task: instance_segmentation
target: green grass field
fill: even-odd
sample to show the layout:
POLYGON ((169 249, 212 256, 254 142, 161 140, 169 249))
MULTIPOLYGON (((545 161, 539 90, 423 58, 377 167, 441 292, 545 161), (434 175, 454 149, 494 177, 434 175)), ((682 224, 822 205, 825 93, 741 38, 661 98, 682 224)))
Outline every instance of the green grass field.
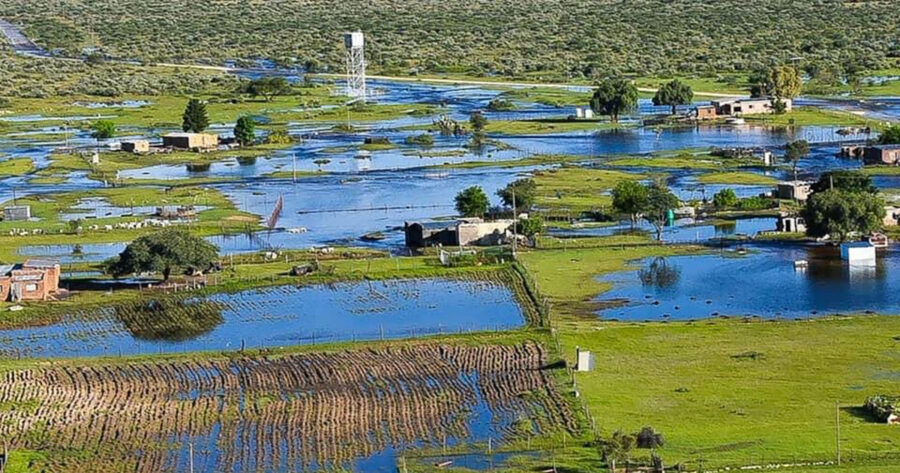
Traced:
POLYGON ((749 172, 716 172, 699 175, 697 181, 706 184, 724 184, 747 185, 774 185, 779 181, 772 177, 749 172))
MULTIPOLYGON (((650 323, 603 322, 595 314, 594 298, 611 287, 597 277, 630 268, 628 262, 650 256, 700 251, 691 247, 657 245, 636 237, 580 239, 567 248, 523 253, 521 259, 534 276, 540 292, 552 302, 551 317, 565 358, 573 363, 576 346, 593 351, 596 358, 596 371, 577 374, 576 382, 583 401, 595 419, 600 435, 608 435, 615 430, 635 432, 648 425, 665 434, 666 444, 659 452, 669 466, 680 461, 695 470, 701 457, 706 467, 742 466, 831 460, 835 455, 835 402, 841 401, 842 447, 844 459, 868 465, 856 471, 885 471, 883 464, 900 458, 900 429, 870 422, 858 409, 868 395, 899 392, 900 317, 881 316, 784 321, 705 320, 696 322, 650 323)), ((581 467, 599 462, 593 449, 575 448, 562 452, 560 464, 581 467)), ((649 451, 635 451, 635 458, 648 459, 649 451)), ((825 469, 799 468, 787 471, 829 471, 825 469)))

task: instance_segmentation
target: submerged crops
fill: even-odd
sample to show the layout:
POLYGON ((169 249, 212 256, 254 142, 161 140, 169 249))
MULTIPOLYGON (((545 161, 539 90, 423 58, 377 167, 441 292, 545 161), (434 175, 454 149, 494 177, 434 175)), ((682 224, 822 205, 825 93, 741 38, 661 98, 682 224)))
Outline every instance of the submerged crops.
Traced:
POLYGON ((488 412, 499 436, 521 435, 521 418, 530 419, 533 434, 576 426, 565 401, 554 391, 549 374, 539 369, 547 361, 539 345, 465 347, 429 344, 331 354, 303 354, 204 360, 150 361, 103 365, 50 367, 6 372, 0 385, 0 437, 12 440, 11 447, 49 451, 50 465, 83 472, 120 471, 186 471, 185 444, 192 441, 195 449, 195 468, 199 471, 301 470, 305 468, 340 465, 391 447, 402 448, 418 443, 438 445, 448 438, 473 439, 471 415, 488 412))

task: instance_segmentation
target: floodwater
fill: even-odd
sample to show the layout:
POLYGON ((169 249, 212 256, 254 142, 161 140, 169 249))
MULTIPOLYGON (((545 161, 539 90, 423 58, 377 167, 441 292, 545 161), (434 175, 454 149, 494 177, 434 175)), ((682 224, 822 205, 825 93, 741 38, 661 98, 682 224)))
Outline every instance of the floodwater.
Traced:
POLYGON ((232 294, 220 293, 201 299, 191 299, 161 311, 149 301, 146 306, 102 310, 85 314, 67 314, 57 324, 11 330, 0 330, 1 352, 8 356, 47 357, 70 357, 184 352, 204 350, 238 350, 243 346, 249 349, 329 342, 415 337, 443 333, 512 329, 524 324, 524 316, 511 291, 503 285, 482 281, 427 279, 344 283, 298 287, 286 286, 249 290, 232 294))
MULTIPOLYGON (((773 216, 730 220, 717 220, 711 223, 687 218, 676 220, 674 226, 668 226, 663 229, 662 240, 668 243, 702 243, 712 239, 742 237, 753 237, 762 232, 776 230, 776 220, 773 216)), ((551 234, 568 238, 606 236, 628 234, 636 231, 649 234, 655 238, 655 229, 643 220, 632 229, 630 223, 619 223, 611 225, 569 229, 552 231, 551 234)))
POLYGON ((900 250, 895 246, 878 254, 877 265, 849 265, 840 259, 839 248, 785 243, 747 246, 745 256, 731 250, 709 254, 645 260, 638 263, 640 270, 632 269, 600 278, 613 283, 613 288, 599 297, 598 301, 628 301, 624 306, 598 311, 603 318, 626 320, 699 319, 720 316, 747 316, 801 318, 820 315, 862 313, 870 310, 887 314, 900 312, 900 279, 895 276, 900 267, 900 250), (810 266, 805 270, 794 269, 795 260, 807 260, 810 266))

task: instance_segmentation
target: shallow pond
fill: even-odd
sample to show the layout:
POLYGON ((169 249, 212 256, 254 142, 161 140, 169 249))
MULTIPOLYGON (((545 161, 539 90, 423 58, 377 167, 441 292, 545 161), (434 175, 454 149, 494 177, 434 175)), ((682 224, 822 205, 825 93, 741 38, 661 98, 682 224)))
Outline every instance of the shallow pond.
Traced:
POLYGON ((49 357, 182 352, 202 350, 237 350, 243 345, 247 348, 276 347, 315 343, 413 337, 433 334, 517 328, 524 323, 524 316, 511 291, 502 284, 480 281, 432 279, 342 283, 300 287, 284 286, 245 291, 232 294, 216 294, 201 300, 191 299, 160 311, 152 304, 64 316, 59 323, 46 326, 0 331, 3 352, 8 355, 49 357))
POLYGON ((613 283, 613 288, 599 297, 598 302, 627 301, 626 305, 598 311, 604 318, 628 320, 697 319, 722 315, 801 318, 817 315, 858 313, 870 310, 888 314, 900 313, 900 280, 896 273, 900 268, 900 250, 896 246, 880 254, 875 266, 850 265, 840 260, 838 248, 786 244, 750 245, 745 256, 732 251, 709 254, 645 260, 639 263, 640 270, 629 270, 600 278, 613 283), (810 266, 805 270, 795 270, 793 262, 797 260, 807 260, 810 266))

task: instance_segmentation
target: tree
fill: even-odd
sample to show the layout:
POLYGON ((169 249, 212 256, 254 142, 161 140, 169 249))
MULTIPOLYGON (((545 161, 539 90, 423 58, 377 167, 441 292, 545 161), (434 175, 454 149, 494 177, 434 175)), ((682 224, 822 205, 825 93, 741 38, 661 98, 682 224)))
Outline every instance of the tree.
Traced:
POLYGON ((774 97, 779 100, 792 99, 800 95, 802 91, 803 83, 800 73, 793 66, 779 66, 769 69, 758 70, 752 73, 749 78, 751 85, 751 95, 754 97, 774 97))
POLYGON ((186 132, 200 133, 206 129, 209 125, 209 119, 205 103, 197 99, 190 99, 182 116, 183 119, 182 130, 186 132))
POLYGON ((528 218, 518 220, 517 232, 529 238, 533 237, 541 232, 543 228, 543 220, 539 215, 535 215, 528 218))
POLYGON ((770 75, 774 96, 778 99, 791 99, 795 98, 801 94, 803 85, 803 81, 801 76, 797 69, 791 66, 780 66, 772 69, 770 75))
POLYGON ((671 107, 672 115, 676 114, 678 105, 686 105, 692 103, 693 97, 692 88, 676 79, 663 85, 657 90, 652 103, 657 106, 667 105, 671 107))
POLYGON ((618 183, 612 191, 613 200, 612 205, 616 212, 629 216, 633 229, 640 215, 645 209, 647 204, 648 190, 645 186, 636 181, 630 180, 625 180, 618 183))
POLYGON ((878 191, 869 176, 858 171, 848 170, 838 170, 834 171, 829 171, 821 175, 818 181, 811 186, 811 192, 823 192, 832 189, 850 192, 864 192, 872 194, 876 194, 878 191))
POLYGON ((729 188, 721 190, 714 195, 713 200, 714 206, 718 209, 724 209, 733 207, 738 204, 738 200, 737 196, 733 190, 729 188))
POLYGON ((601 442, 600 447, 600 451, 602 456, 609 466, 610 472, 616 473, 616 463, 622 461, 627 461, 630 457, 631 452, 634 448, 636 443, 635 437, 624 433, 620 431, 615 431, 611 437, 601 442))
POLYGON ((457 194, 455 199, 456 203, 456 211, 464 217, 480 217, 484 215, 490 205, 487 195, 479 186, 472 186, 457 194))
POLYGON ((622 78, 608 78, 599 83, 592 97, 590 105, 594 112, 605 115, 610 115, 612 123, 618 123, 618 119, 621 114, 627 113, 636 109, 638 101, 638 91, 634 84, 622 78))
POLYGON ((886 128, 882 131, 878 141, 881 144, 900 144, 900 125, 893 125, 886 128))
POLYGON ((243 146, 251 144, 255 141, 255 122, 252 117, 246 116, 241 116, 237 121, 233 131, 236 140, 243 146))
POLYGON ((286 94, 290 89, 290 85, 286 78, 280 76, 264 77, 250 81, 245 90, 251 95, 255 97, 262 96, 266 102, 270 102, 276 96, 286 94))
POLYGON ((98 141, 98 145, 103 140, 109 139, 115 136, 116 131, 116 127, 114 122, 107 120, 99 120, 92 123, 90 128, 92 129, 91 137, 98 141))
POLYGON ((183 229, 168 229, 139 237, 127 246, 120 254, 117 260, 110 264, 109 272, 116 277, 148 271, 161 272, 165 280, 168 280, 172 272, 192 268, 204 270, 212 265, 218 259, 218 248, 202 238, 192 235, 183 229))
POLYGON ((668 212, 676 208, 679 204, 678 198, 673 194, 669 190, 663 183, 658 182, 651 185, 648 190, 647 199, 647 203, 643 212, 643 218, 646 220, 655 228, 657 240, 661 242, 662 232, 664 227, 668 219, 668 212))
POLYGON ((473 148, 482 148, 485 142, 485 134, 484 130, 487 123, 487 118, 480 112, 475 112, 470 115, 469 122, 473 130, 470 145, 473 148))
POLYGON ((876 195, 865 192, 850 192, 838 190, 827 190, 823 192, 815 192, 808 199, 803 213, 807 226, 807 235, 818 238, 828 235, 831 239, 843 242, 852 234, 867 234, 881 228, 885 214, 884 201, 876 195))
POLYGON ((497 191, 497 194, 505 205, 509 207, 513 207, 513 195, 514 193, 516 210, 527 210, 531 208, 535 201, 537 190, 536 185, 534 180, 530 178, 523 178, 512 182, 505 187, 497 191))
POLYGON ((487 212, 489 205, 489 199, 480 186, 472 186, 460 192, 455 198, 455 206, 458 213, 464 217, 481 217, 487 212))
POLYGON ((805 140, 797 140, 786 144, 785 160, 792 164, 794 180, 797 180, 797 170, 800 159, 808 155, 810 150, 809 143, 805 140))

